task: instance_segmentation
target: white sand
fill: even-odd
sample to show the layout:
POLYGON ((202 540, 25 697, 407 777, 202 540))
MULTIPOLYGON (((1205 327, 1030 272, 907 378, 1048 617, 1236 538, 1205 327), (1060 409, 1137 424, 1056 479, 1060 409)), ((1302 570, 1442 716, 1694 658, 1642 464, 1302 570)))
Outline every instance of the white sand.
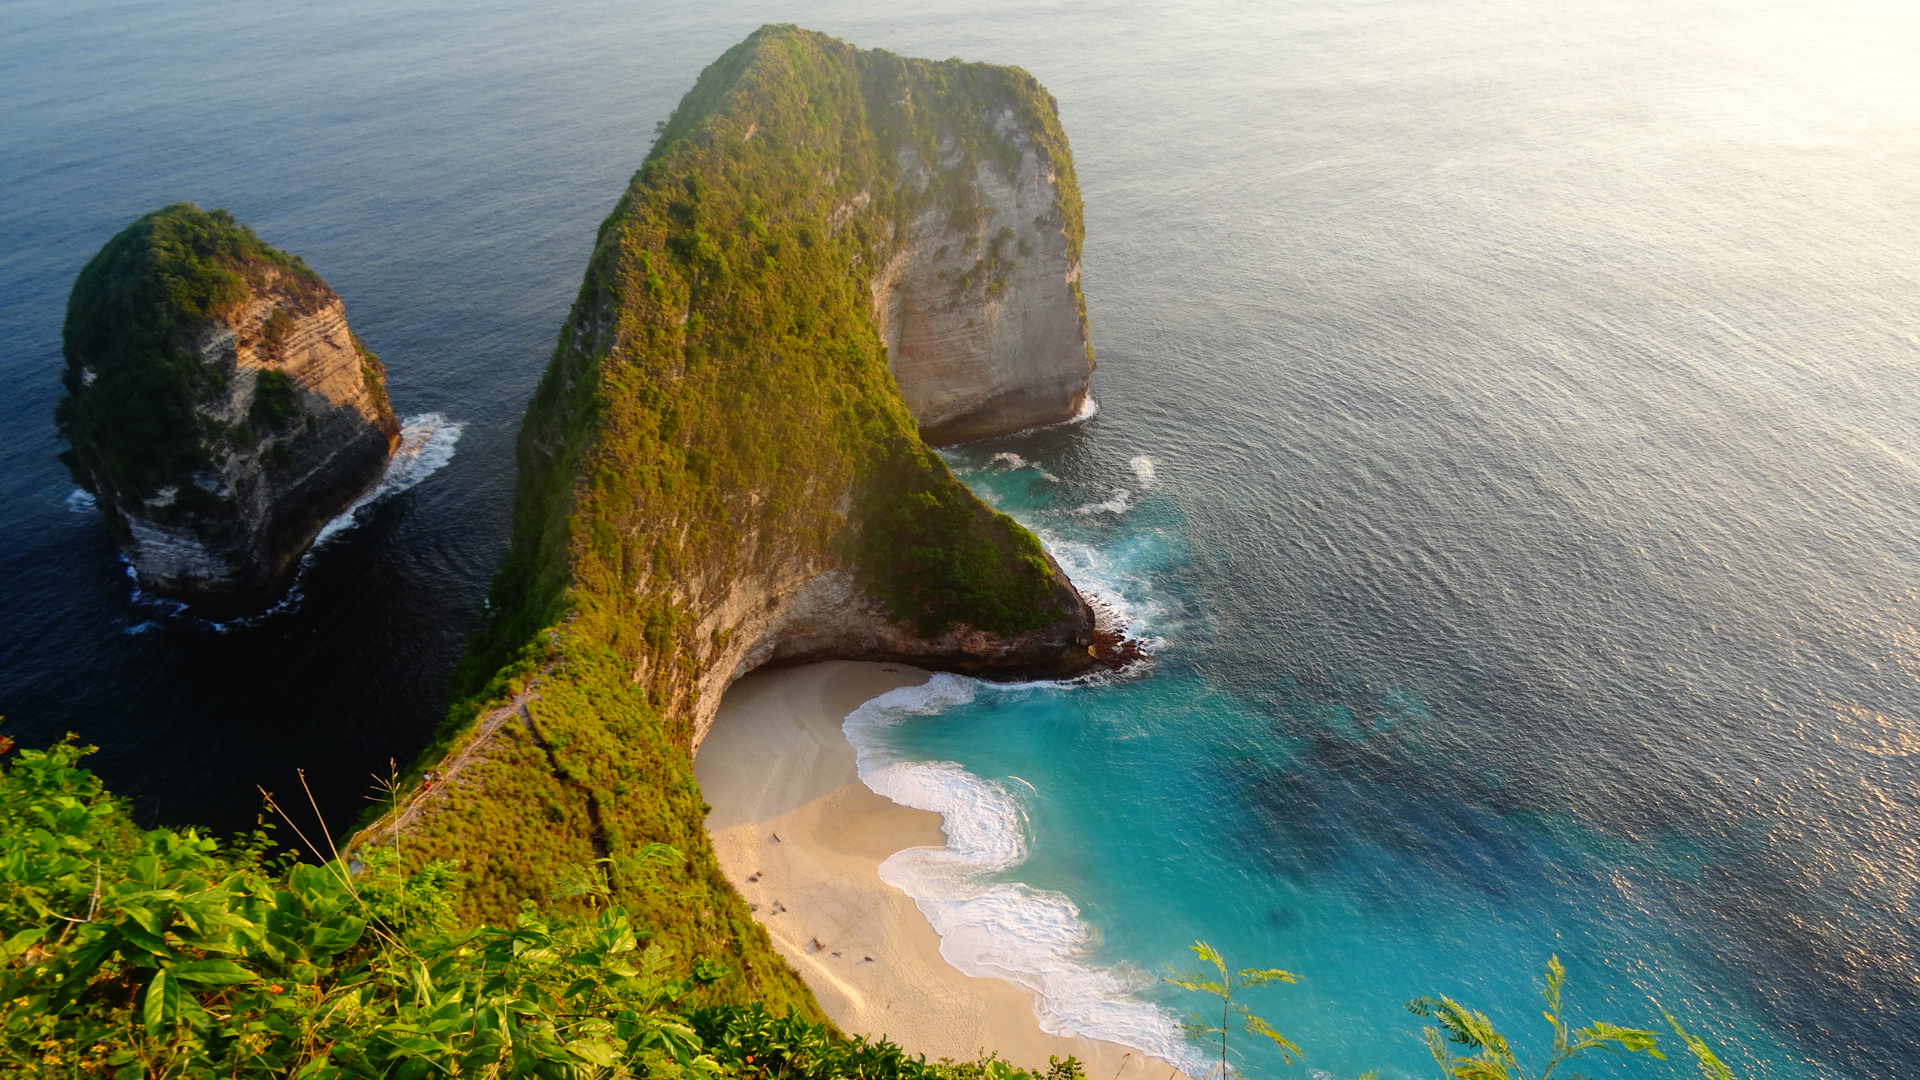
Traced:
POLYGON ((943 845, 939 815, 895 804, 865 787, 858 779, 854 754, 840 729, 845 716, 866 700, 900 686, 924 683, 927 673, 904 665, 837 662, 751 673, 730 688, 695 762, 695 772, 711 810, 707 820, 721 867, 764 924, 781 954, 804 978, 827 1013, 844 1031, 892 1040, 910 1053, 962 1061, 994 1051, 1020 1067, 1045 1069, 1049 1055, 1079 1057, 1092 1080, 1168 1080, 1173 1067, 1117 1044, 1046 1034, 1039 1029, 1028 990, 1008 981, 968 977, 939 956, 939 939, 909 897, 879 879, 878 864, 902 848, 943 845))

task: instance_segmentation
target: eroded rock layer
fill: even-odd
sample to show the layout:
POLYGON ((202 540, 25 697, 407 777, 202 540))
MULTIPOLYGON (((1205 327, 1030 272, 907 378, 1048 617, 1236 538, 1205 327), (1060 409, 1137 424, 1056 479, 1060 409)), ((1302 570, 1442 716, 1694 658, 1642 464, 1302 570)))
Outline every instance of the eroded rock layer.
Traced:
POLYGON ((218 615, 262 608, 282 588, 319 529, 378 481, 399 435, 379 362, 349 329, 341 300, 301 261, 270 248, 225 213, 181 204, 144 216, 110 241, 80 274, 70 301, 65 335, 68 393, 57 416, 72 448, 63 456, 78 484, 95 495, 144 588, 218 615))
POLYGON ((895 147, 901 182, 922 194, 940 185, 972 184, 974 205, 956 210, 949 199, 924 199, 906 222, 905 237, 886 266, 872 277, 875 312, 902 395, 927 441, 936 445, 981 439, 1071 420, 1085 408, 1093 362, 1079 289, 1080 204, 1052 110, 1026 116, 1010 105, 989 107, 986 123, 1001 152, 970 160, 952 135, 935 141, 930 163, 913 143, 895 147))

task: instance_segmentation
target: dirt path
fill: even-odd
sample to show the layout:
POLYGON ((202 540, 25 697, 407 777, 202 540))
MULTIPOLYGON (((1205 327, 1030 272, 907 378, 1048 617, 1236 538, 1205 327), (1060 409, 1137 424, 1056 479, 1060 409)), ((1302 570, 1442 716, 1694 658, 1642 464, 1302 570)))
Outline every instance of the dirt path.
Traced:
POLYGON ((468 766, 484 759, 482 751, 503 725, 517 717, 530 734, 536 734, 527 705, 539 699, 537 678, 527 689, 502 706, 484 715, 461 743, 459 750, 434 765, 440 777, 430 788, 418 783, 398 805, 352 838, 351 846, 355 848, 375 846, 393 840, 397 834, 415 822, 429 802, 443 796, 450 785, 461 781, 461 775, 468 766))

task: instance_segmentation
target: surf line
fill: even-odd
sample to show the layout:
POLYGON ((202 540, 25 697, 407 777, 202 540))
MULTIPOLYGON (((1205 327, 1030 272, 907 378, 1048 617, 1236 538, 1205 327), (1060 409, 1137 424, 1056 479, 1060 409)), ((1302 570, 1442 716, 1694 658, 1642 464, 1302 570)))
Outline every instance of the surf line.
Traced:
MULTIPOLYGON (((438 412, 403 417, 399 443, 379 480, 353 504, 322 526, 302 558, 284 597, 263 612, 218 623, 193 616, 185 604, 148 594, 140 588, 134 568, 124 555, 119 556, 128 577, 134 581, 131 599, 135 605, 157 612, 162 618, 183 618, 203 628, 222 634, 254 626, 275 616, 296 610, 305 597, 300 585, 319 548, 358 524, 358 515, 366 507, 416 486, 451 461, 466 423, 450 421, 438 412)), ((98 504, 78 489, 67 498, 68 509, 77 511, 92 510, 98 504)), ((150 619, 121 630, 126 634, 139 634, 158 628, 160 624, 150 619)))
POLYGON ((895 689, 861 705, 846 717, 842 730, 855 751, 858 773, 868 788, 896 803, 941 814, 946 842, 941 848, 912 848, 892 854, 878 868, 882 880, 910 896, 939 936, 941 957, 966 975, 1008 980, 1032 990, 1039 1027, 1048 1034, 1086 1037, 1120 1044, 1168 1061, 1189 1075, 1202 1075, 1208 1065, 1185 1040, 1180 1021, 1167 1011, 1134 995, 1152 980, 1084 962, 1095 940, 1073 900, 1061 893, 990 880, 1026 861, 1026 815, 1012 792, 949 761, 907 761, 891 748, 885 733, 908 717, 934 715, 973 701, 979 684, 970 678, 935 672, 926 684, 895 689))

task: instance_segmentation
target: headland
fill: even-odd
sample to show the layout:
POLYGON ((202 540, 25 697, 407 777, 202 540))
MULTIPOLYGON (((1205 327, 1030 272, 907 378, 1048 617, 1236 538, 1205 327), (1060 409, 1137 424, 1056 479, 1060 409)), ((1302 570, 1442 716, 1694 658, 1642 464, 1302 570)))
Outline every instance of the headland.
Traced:
POLYGON ((904 59, 789 26, 765 26, 709 66, 675 112, 601 231, 577 299, 520 429, 513 543, 491 591, 491 619, 455 677, 456 702, 439 740, 415 767, 446 778, 361 834, 358 844, 391 846, 413 865, 457 859, 468 876, 463 915, 505 921, 527 901, 565 910, 553 882, 660 842, 686 855, 664 883, 610 878, 611 893, 689 973, 708 971, 689 1003, 755 1002, 817 1018, 825 1015, 717 863, 691 762, 729 685, 758 667, 826 660, 886 661, 990 677, 1065 677, 1103 662, 1094 611, 1031 532, 977 500, 922 438, 1000 435, 1078 415, 1092 366, 1079 293, 1080 203, 1055 103, 1031 76, 1013 67, 904 59))

